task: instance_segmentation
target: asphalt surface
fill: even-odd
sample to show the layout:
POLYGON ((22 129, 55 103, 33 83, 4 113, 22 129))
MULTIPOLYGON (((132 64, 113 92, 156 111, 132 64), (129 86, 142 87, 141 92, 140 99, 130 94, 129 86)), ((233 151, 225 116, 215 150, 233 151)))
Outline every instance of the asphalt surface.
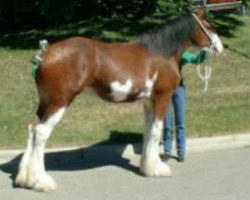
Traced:
POLYGON ((7 200, 35 200, 43 199, 47 200, 51 199, 69 200, 73 199, 90 200, 148 200, 237 200, 250 200, 250 146, 244 146, 231 149, 227 149, 211 151, 188 152, 185 163, 180 163, 173 159, 168 162, 173 172, 173 176, 168 178, 152 178, 144 177, 139 173, 138 169, 140 154, 131 152, 123 154, 124 146, 117 151, 117 147, 102 147, 96 148, 92 147, 77 149, 57 151, 46 154, 46 164, 48 171, 57 181, 58 187, 56 191, 48 193, 35 192, 30 190, 13 187, 13 179, 15 175, 20 156, 4 154, 0 155, 0 199, 7 200))

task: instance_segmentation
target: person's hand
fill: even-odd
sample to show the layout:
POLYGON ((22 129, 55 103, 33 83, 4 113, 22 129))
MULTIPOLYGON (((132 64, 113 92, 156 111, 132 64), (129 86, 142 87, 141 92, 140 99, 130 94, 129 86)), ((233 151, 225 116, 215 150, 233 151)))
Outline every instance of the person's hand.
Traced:
POLYGON ((208 56, 208 52, 206 50, 202 50, 200 53, 200 58, 202 61, 206 60, 208 56))

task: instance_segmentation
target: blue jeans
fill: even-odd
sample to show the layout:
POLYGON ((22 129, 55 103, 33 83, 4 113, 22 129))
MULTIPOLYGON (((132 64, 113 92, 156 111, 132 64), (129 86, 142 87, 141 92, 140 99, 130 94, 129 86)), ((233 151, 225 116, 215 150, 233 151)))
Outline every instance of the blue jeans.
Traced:
POLYGON ((164 139, 165 139, 164 143, 164 147, 165 153, 171 155, 173 134, 172 135, 173 129, 173 113, 174 111, 175 120, 176 136, 176 140, 177 152, 178 156, 183 156, 185 155, 186 143, 185 122, 186 102, 185 103, 186 97, 185 86, 181 85, 180 85, 174 93, 174 94, 172 98, 172 102, 166 114, 165 120, 164 133, 164 139))

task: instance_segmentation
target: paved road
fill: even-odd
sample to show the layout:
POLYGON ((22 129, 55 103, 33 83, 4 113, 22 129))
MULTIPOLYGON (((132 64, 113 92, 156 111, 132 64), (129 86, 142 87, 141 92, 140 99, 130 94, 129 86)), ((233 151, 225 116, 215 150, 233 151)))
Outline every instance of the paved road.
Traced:
POLYGON ((138 168, 139 154, 127 155, 127 158, 121 157, 121 151, 114 151, 109 148, 90 148, 50 153, 46 157, 47 167, 50 173, 56 180, 58 184, 58 188, 55 192, 47 193, 41 193, 12 187, 13 178, 19 157, 14 158, 8 162, 4 161, 9 157, 1 158, 0 162, 5 162, 0 165, 0 199, 7 200, 38 200, 42 199, 49 200, 69 200, 73 199, 90 200, 162 200, 250 200, 250 147, 243 148, 203 152, 192 152, 187 155, 187 159, 185 163, 179 163, 175 160, 171 160, 169 163, 173 171, 173 177, 169 178, 147 178, 138 174, 138 168))

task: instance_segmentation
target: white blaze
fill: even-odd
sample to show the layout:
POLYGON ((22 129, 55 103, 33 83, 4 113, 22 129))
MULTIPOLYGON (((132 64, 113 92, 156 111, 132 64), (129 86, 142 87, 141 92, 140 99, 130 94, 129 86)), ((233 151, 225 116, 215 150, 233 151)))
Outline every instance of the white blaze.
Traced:
POLYGON ((216 50, 218 53, 222 53, 224 48, 223 49, 223 45, 219 37, 218 36, 218 35, 213 33, 211 36, 212 41, 213 45, 216 49, 216 50))

